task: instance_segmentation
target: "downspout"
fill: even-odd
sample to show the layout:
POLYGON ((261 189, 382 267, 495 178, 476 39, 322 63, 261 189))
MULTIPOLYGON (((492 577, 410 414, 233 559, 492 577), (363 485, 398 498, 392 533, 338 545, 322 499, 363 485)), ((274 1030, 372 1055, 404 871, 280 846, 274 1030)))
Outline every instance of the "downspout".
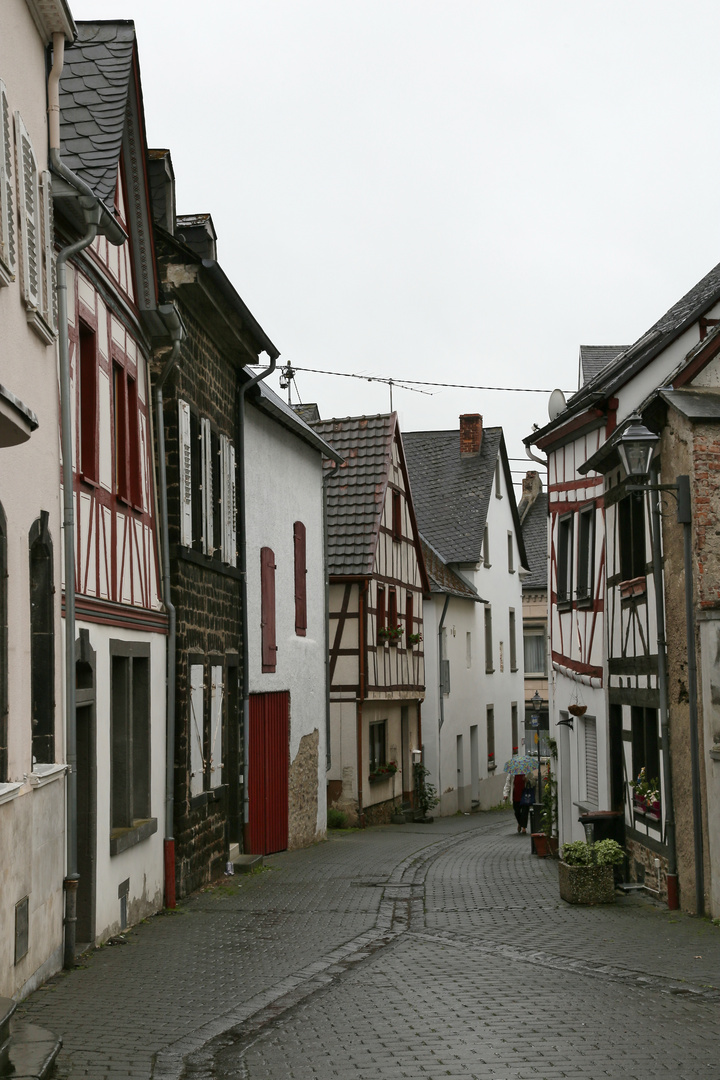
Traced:
POLYGON ((248 799, 249 753, 249 651, 247 605, 247 532, 245 466, 245 399, 248 391, 271 374, 276 368, 277 357, 271 357, 270 365, 239 387, 237 470, 242 486, 241 496, 238 502, 239 517, 238 529, 241 593, 241 638, 242 660, 241 688, 242 708, 243 779, 243 850, 247 852, 249 812, 248 799))
POLYGON ((441 770, 441 733, 444 722, 444 702, 442 673, 443 653, 443 636, 444 622, 450 599, 449 592, 445 597, 444 605, 438 627, 438 673, 439 707, 438 744, 438 792, 442 795, 441 770))
POLYGON ((328 538, 329 534, 327 504, 328 482, 338 471, 340 466, 336 463, 333 468, 327 471, 322 481, 323 497, 323 539, 325 590, 325 646, 326 720, 325 724, 326 732, 326 772, 331 768, 331 749, 330 745, 331 733, 330 680, 330 644, 329 640, 330 626, 329 606, 330 594, 330 577, 328 555, 328 538))
POLYGON ((58 253, 56 261, 56 282, 58 313, 58 351, 60 384, 63 499, 63 537, 65 596, 65 688, 67 778, 66 783, 67 847, 65 887, 65 907, 64 968, 72 968, 75 963, 78 875, 77 844, 77 767, 75 659, 75 537, 70 363, 69 358, 67 282, 66 262, 92 243, 97 234, 102 211, 98 201, 80 180, 60 162, 59 80, 64 58, 64 35, 56 32, 53 36, 53 65, 48 81, 50 156, 53 167, 82 193, 80 200, 88 229, 81 239, 65 247, 58 253))
POLYGON ((162 585, 163 600, 168 614, 168 636, 166 666, 166 740, 166 781, 164 859, 165 907, 176 908, 174 821, 175 704, 176 670, 176 610, 171 600, 171 590, 168 507, 167 502, 167 477, 165 443, 163 389, 166 382, 177 363, 185 334, 181 320, 174 304, 166 304, 159 307, 159 312, 169 330, 172 345, 172 349, 155 386, 156 415, 157 425, 161 527, 162 585))
POLYGON ((661 550, 661 510, 659 485, 661 480, 657 463, 654 469, 652 515, 653 519, 652 542, 653 572, 655 596, 657 635, 658 688, 661 728, 661 744, 663 752, 663 779, 665 794, 665 833, 668 852, 667 885, 667 901, 669 910, 677 910, 679 905, 676 842, 669 739, 667 670, 667 648, 665 635, 664 580, 661 550))

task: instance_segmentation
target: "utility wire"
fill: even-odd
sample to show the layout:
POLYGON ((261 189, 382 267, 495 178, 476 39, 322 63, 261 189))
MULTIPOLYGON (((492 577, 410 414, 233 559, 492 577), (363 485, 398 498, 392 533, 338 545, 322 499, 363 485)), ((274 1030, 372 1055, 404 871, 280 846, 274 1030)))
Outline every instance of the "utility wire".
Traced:
POLYGON ((398 387, 404 384, 412 384, 405 387, 409 389, 413 386, 430 386, 444 388, 479 390, 486 391, 494 391, 550 394, 553 390, 536 388, 493 386, 486 386, 471 384, 457 384, 404 378, 397 380, 385 377, 308 368, 293 365, 294 371, 298 371, 358 379, 364 381, 390 383, 398 387))

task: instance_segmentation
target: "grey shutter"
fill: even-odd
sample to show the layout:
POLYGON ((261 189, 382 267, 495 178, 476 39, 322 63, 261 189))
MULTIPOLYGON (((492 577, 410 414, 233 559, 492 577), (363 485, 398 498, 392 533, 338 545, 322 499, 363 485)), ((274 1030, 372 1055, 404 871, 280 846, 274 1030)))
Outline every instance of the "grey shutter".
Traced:
POLYGON ((12 133, 8 100, 4 84, 0 79, 0 285, 7 284, 14 278, 15 266, 14 196, 12 172, 12 133))
POLYGON ((215 788, 220 786, 222 782, 222 725, 223 703, 223 666, 211 666, 210 733, 210 788, 215 788))
POLYGON ((23 299, 27 307, 33 311, 42 311, 41 248, 41 234, 39 212, 38 170, 31 142, 19 112, 15 112, 16 156, 20 233, 20 264, 23 299))
POLYGON ((587 802, 594 806, 598 806, 598 773, 596 720, 586 718, 584 722, 585 744, 586 784, 586 794, 587 802))
POLYGON ((222 522, 222 561, 232 566, 236 566, 236 493, 235 470, 235 448, 226 436, 221 436, 221 486, 222 522))
POLYGON ((202 418, 200 422, 201 428, 202 495, 202 521, 203 553, 209 556, 213 554, 214 547, 213 540, 213 509, 212 490, 213 486, 212 473, 212 443, 210 419, 202 418))
POLYGON ((43 304, 42 314, 47 326, 54 334, 57 330, 56 305, 56 274, 54 248, 54 210, 51 187, 51 174, 45 170, 41 175, 40 185, 41 203, 42 249, 43 276, 42 274, 43 304))
POLYGON ((178 430, 179 452, 180 521, 180 542, 182 546, 190 547, 193 541, 192 530, 192 462, 190 424, 190 407, 185 401, 179 400, 179 426, 178 430))

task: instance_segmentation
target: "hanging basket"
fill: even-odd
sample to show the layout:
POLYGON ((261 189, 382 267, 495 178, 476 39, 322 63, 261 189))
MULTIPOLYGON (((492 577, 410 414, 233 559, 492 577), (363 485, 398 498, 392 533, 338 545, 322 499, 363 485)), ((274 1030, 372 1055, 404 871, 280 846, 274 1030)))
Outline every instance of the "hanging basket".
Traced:
POLYGON ((568 712, 574 716, 579 717, 583 716, 587 710, 587 706, 575 703, 568 706, 568 712))

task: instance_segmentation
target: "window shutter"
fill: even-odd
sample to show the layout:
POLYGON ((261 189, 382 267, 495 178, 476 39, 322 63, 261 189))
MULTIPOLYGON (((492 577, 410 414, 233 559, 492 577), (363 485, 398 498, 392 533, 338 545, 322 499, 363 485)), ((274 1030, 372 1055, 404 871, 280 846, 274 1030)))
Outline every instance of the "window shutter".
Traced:
POLYGON ((408 590, 406 594, 406 625, 405 630, 406 640, 406 644, 408 644, 407 640, 410 635, 415 633, 414 624, 414 600, 413 593, 408 590))
POLYGON ((201 794, 204 788, 204 669, 202 664, 198 665, 190 665, 190 796, 201 794))
POLYGON ((54 249, 54 209, 51 186, 51 174, 47 171, 43 171, 40 180, 42 240, 42 265, 43 269, 42 280, 43 302, 42 316, 53 333, 57 332, 56 300, 56 273, 54 249))
POLYGON ((262 672, 274 672, 276 668, 276 656, 277 652, 276 639, 275 596, 275 571, 274 554, 271 548, 263 547, 261 551, 261 630, 262 672))
POLYGON ((200 422, 201 430, 202 480, 202 524, 203 550, 204 554, 211 556, 213 551, 213 510, 212 491, 213 487, 212 472, 212 444, 210 420, 203 417, 200 422))
POLYGON ((6 284, 13 279, 15 270, 14 194, 12 175, 12 137, 9 106, 4 83, 0 79, 0 285, 6 284))
POLYGON ((182 546, 191 547, 193 538, 192 533, 192 460, 190 426, 190 408, 187 402, 179 400, 179 426, 178 430, 179 452, 180 521, 180 542, 182 546))
POLYGON ((16 140, 16 160, 18 191, 20 232, 20 262, 23 299, 27 307, 37 311, 42 310, 41 257, 41 241, 39 217, 39 198, 37 165, 29 136, 19 113, 15 112, 16 140))
POLYGON ((301 521, 295 521, 294 526, 294 575, 295 597, 295 631, 297 636, 306 636, 307 624, 306 578, 307 573, 306 564, 306 527, 301 521))
POLYGON ((584 723, 585 741, 586 787, 586 797, 588 802, 594 806, 598 806, 598 771, 597 748, 597 732, 595 719, 586 719, 584 723))
POLYGON ((222 725, 223 703, 223 666, 211 666, 211 708, 210 749, 210 788, 216 788, 222 784, 222 725))

